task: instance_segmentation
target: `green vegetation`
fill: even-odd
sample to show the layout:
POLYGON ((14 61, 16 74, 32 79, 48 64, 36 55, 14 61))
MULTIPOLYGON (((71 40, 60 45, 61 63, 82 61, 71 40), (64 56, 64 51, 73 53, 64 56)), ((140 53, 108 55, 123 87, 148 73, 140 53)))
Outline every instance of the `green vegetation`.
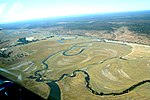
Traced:
POLYGON ((149 72, 150 74, 150 34, 150 14, 148 10, 144 12, 116 13, 100 15, 73 16, 69 18, 50 19, 32 20, 34 21, 25 22, 11 23, 6 25, 4 24, 0 26, 4 28, 0 33, 0 73, 6 77, 20 84, 30 90, 38 94, 44 98, 56 98, 57 95, 59 99, 68 100, 72 99, 75 100, 113 100, 136 99, 134 100, 149 99, 150 97, 150 91, 149 87, 150 79, 149 72))
MULTIPOLYGON (((52 38, 47 38, 46 40, 40 39, 42 40, 34 42, 24 45, 20 45, 13 47, 8 48, 14 50, 20 59, 15 59, 14 63, 10 63, 6 66, 1 65, 1 69, 2 73, 1 74, 15 81, 34 92, 45 98, 48 98, 50 94, 54 92, 54 87, 51 91, 50 88, 52 88, 47 86, 53 83, 58 85, 61 91, 61 98, 66 99, 86 99, 86 97, 93 99, 115 99, 138 98, 138 99, 143 98, 149 98, 148 94, 143 94, 140 91, 140 96, 138 89, 142 88, 144 91, 147 86, 147 80, 149 80, 149 71, 150 63, 149 59, 150 53, 150 47, 148 46, 141 45, 129 43, 120 43, 116 41, 112 42, 103 42, 103 40, 88 37, 68 35, 64 36, 55 36, 52 38), (21 52, 25 52, 29 55, 20 58, 21 52), (80 92, 85 93, 80 97, 78 96, 80 92), (59 42, 62 38, 63 38, 63 43, 59 42), (15 50, 20 50, 17 53, 15 50), (18 47, 20 49, 14 49, 18 47)), ((149 93, 150 90, 145 90, 149 93)))

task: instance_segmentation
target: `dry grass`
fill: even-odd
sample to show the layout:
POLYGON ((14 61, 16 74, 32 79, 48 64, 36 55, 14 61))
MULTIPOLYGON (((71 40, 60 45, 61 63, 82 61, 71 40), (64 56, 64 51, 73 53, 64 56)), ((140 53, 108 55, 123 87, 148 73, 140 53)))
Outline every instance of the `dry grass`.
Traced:
MULTIPOLYGON (((113 92, 118 92, 123 90, 143 80, 150 79, 149 75, 150 71, 150 47, 141 45, 134 44, 130 44, 124 45, 126 44, 111 43, 101 42, 95 41, 97 42, 90 42, 94 40, 90 38, 79 36, 79 37, 66 40, 65 39, 63 44, 56 41, 61 39, 61 37, 54 37, 54 38, 29 44, 22 46, 19 50, 26 52, 30 55, 13 64, 11 64, 6 67, 2 65, 5 69, 9 70, 13 73, 18 73, 14 75, 19 75, 21 74, 25 76, 33 75, 36 70, 42 69, 45 67, 41 62, 50 55, 62 50, 62 51, 50 57, 46 62, 49 66, 43 76, 46 76, 45 79, 59 79, 60 76, 65 73, 72 74, 73 71, 79 69, 86 71, 90 76, 90 85, 95 91, 108 93, 113 92), (70 54, 77 54, 73 56, 67 56, 63 55, 64 50, 69 50, 65 53, 70 54), (31 61, 34 65, 28 64, 23 64, 31 61), (78 54, 82 48, 85 50, 79 54, 78 54), (124 58, 125 59, 121 59, 121 57, 124 58)), ((61 90, 61 98, 65 100, 77 100, 75 99, 85 100, 89 99, 100 100, 129 100, 133 99, 135 100, 146 99, 150 98, 149 93, 150 93, 149 84, 145 84, 135 89, 130 93, 118 96, 98 96, 93 94, 86 88, 85 83, 84 74, 80 72, 77 76, 72 78, 66 77, 58 82, 61 90)), ((49 92, 49 88, 43 83, 39 83, 39 84, 35 82, 35 86, 30 86, 30 81, 32 84, 34 80, 28 80, 27 78, 23 78, 23 83, 20 83, 34 92, 39 89, 38 94, 45 98, 47 97, 49 92), (43 88, 38 88, 42 86, 43 88)), ((11 79, 16 80, 16 77, 11 79)))

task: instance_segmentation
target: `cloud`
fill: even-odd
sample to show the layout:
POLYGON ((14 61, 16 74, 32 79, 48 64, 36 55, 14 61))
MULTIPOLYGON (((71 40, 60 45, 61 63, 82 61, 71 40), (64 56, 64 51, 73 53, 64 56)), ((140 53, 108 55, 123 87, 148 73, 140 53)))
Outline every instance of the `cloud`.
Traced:
POLYGON ((10 3, 6 3, 6 6, 4 8, 6 9, 3 9, 2 17, 1 15, 0 18, 0 22, 3 23, 3 22, 16 21, 18 19, 18 15, 19 17, 21 12, 22 13, 23 8, 24 10, 24 5, 23 7, 22 3, 18 2, 14 2, 10 3))
POLYGON ((22 12, 20 11, 24 8, 23 7, 22 3, 18 2, 15 2, 12 6, 8 12, 8 15, 16 15, 20 12, 22 12))
POLYGON ((7 5, 7 3, 3 3, 1 4, 0 5, 0 17, 2 15, 4 10, 7 5))

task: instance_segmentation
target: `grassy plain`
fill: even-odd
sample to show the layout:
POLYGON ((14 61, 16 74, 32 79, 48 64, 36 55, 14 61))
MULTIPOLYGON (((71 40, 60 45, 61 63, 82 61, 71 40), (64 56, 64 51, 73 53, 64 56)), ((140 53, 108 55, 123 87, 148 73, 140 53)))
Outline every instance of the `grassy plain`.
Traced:
MULTIPOLYGON (((143 80, 148 80, 150 79, 149 75, 150 71, 150 47, 148 46, 130 43, 111 43, 99 41, 94 38, 85 37, 81 36, 55 36, 55 37, 20 46, 19 50, 20 50, 29 54, 25 57, 17 61, 12 64, 8 64, 8 66, 3 66, 1 67, 11 72, 17 78, 11 78, 29 89, 34 92, 38 91, 37 93, 43 97, 47 98, 50 91, 48 86, 42 82, 36 82, 35 79, 28 79, 27 77, 31 76, 35 76, 35 72, 38 70, 43 70, 39 72, 42 76, 42 78, 48 81, 52 80, 56 80, 60 78, 64 74, 68 74, 72 75, 73 70, 83 70, 87 72, 91 78, 89 83, 92 88, 93 89, 98 92, 110 93, 113 92, 118 92, 122 91, 139 82, 143 80), (46 66, 42 63, 44 61, 49 67, 45 69, 46 66), (19 79, 19 74, 24 78, 19 79), (60 43, 58 40, 64 41, 60 43), (36 84, 33 87, 33 83, 36 84), (17 81, 18 79, 21 81, 17 81), (68 38, 73 37, 75 38, 68 38), (66 37, 66 39, 63 38, 66 37)), ((57 82, 60 88, 61 92, 61 98, 64 100, 73 100, 71 99, 79 100, 77 99, 84 100, 113 100, 111 99, 117 100, 144 99, 149 99, 150 97, 149 95, 150 91, 148 88, 150 84, 146 83, 136 88, 132 91, 126 94, 121 95, 117 96, 102 96, 96 95, 91 93, 86 86, 85 76, 82 72, 78 72, 76 77, 65 77, 61 80, 57 82)))

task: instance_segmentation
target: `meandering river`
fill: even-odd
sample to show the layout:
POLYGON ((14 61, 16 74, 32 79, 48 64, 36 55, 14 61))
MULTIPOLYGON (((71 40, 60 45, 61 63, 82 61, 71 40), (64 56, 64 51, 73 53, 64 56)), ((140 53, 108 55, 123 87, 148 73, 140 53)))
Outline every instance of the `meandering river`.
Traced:
MULTIPOLYGON (((72 74, 70 75, 71 74, 67 74, 65 73, 60 76, 59 79, 53 80, 46 80, 42 79, 42 75, 44 74, 40 74, 41 71, 45 71, 45 73, 48 68, 49 67, 47 63, 45 62, 53 56, 61 52, 63 52, 61 53, 65 56, 73 56, 81 54, 86 48, 85 46, 78 46, 76 45, 78 44, 74 45, 68 49, 65 50, 61 50, 50 55, 45 59, 42 62, 42 64, 46 67, 40 70, 38 70, 33 74, 36 76, 32 77, 34 76, 27 77, 30 78, 36 79, 37 82, 44 82, 46 81, 48 85, 51 89, 50 97, 54 95, 54 93, 53 95, 54 91, 56 92, 59 98, 56 99, 60 99, 62 97, 59 97, 61 93, 60 90, 59 85, 58 87, 57 82, 61 80, 65 77, 77 77, 75 76, 79 73, 83 73, 85 76, 85 82, 86 82, 85 84, 88 90, 92 93, 96 95, 103 96, 110 95, 115 96, 125 94, 130 92, 136 88, 137 87, 142 85, 146 83, 150 83, 150 80, 145 80, 141 81, 136 84, 134 84, 126 89, 122 91, 118 92, 105 93, 101 91, 102 92, 95 91, 90 85, 90 77, 88 73, 89 72, 87 72, 83 70, 74 70, 72 74), (68 54, 68 51, 75 49, 77 47, 81 47, 81 50, 80 48, 79 52, 72 54, 68 54)), ((86 41, 85 43, 87 43, 86 41)), ((90 41, 89 43, 91 43, 90 41)))

